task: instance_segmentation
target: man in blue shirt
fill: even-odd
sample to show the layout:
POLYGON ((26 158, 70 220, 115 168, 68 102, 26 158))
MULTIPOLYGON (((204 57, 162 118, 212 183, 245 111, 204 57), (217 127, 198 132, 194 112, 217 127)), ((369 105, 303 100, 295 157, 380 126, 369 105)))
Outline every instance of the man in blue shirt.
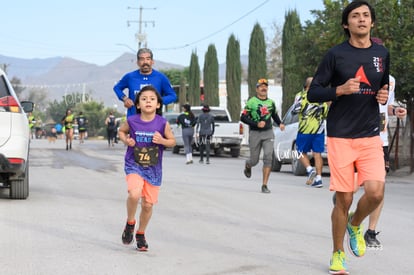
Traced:
POLYGON ((136 109, 134 105, 134 101, 136 96, 142 88, 142 87, 150 85, 156 88, 156 89, 161 95, 163 100, 163 104, 167 105, 176 101, 177 100, 177 96, 171 85, 169 79, 162 73, 152 68, 154 63, 152 50, 145 48, 140 48, 137 53, 137 64, 140 69, 125 74, 119 82, 113 88, 119 100, 123 101, 125 107, 128 108, 127 117, 136 113, 136 109), (123 94, 125 89, 128 89, 128 95, 123 94))

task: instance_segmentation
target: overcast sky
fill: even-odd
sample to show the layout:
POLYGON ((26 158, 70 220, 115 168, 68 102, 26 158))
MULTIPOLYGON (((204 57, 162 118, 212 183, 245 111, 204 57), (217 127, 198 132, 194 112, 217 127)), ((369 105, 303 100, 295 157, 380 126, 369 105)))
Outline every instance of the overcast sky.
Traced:
POLYGON ((145 0, 141 1, 123 0, 108 0, 104 1, 82 0, 59 1, 55 0, 43 0, 33 1, 13 0, 2 3, 0 54, 11 57, 26 58, 68 57, 99 65, 106 65, 125 52, 135 52, 138 46, 136 35, 139 29, 140 9, 142 6, 142 33, 146 33, 148 47, 152 49, 156 60, 188 66, 192 52, 196 51, 199 57, 201 66, 209 44, 214 44, 217 50, 219 63, 225 62, 226 46, 230 35, 234 34, 240 42, 242 55, 247 54, 250 35, 256 21, 263 27, 266 36, 271 34, 271 26, 274 21, 282 27, 286 11, 297 9, 302 22, 315 19, 310 15, 310 10, 323 10, 323 0, 213 0, 207 1, 185 0, 145 0))

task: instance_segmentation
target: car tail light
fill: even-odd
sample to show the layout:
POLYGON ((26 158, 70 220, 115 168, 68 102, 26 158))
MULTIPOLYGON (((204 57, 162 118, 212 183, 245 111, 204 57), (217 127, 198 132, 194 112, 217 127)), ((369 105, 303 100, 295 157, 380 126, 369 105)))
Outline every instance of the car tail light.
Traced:
POLYGON ((8 158, 9 162, 12 164, 24 164, 25 160, 20 158, 8 158))
POLYGON ((18 103, 16 99, 12 96, 7 96, 0 98, 0 107, 2 107, 8 111, 15 113, 19 113, 20 112, 20 108, 18 103))
POLYGON ((243 135, 244 131, 244 128, 242 123, 239 123, 239 134, 242 135, 243 135))

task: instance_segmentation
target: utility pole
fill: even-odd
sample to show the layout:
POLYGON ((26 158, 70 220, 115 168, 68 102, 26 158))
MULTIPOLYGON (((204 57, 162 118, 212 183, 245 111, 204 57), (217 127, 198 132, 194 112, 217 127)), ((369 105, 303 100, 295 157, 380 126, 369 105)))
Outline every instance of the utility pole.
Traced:
POLYGON ((7 64, 3 63, 4 64, 0 64, 0 70, 1 68, 6 75, 7 75, 7 70, 10 65, 11 64, 7 64))
POLYGON ((139 8, 131 7, 126 7, 129 9, 139 9, 139 19, 138 21, 128 20, 127 23, 128 28, 132 22, 140 24, 139 25, 138 33, 135 34, 135 37, 138 42, 138 49, 140 49, 143 42, 144 42, 144 47, 147 47, 147 43, 146 34, 142 32, 142 24, 145 24, 145 28, 146 27, 148 23, 152 24, 154 28, 155 24, 155 21, 151 21, 145 20, 142 19, 142 12, 144 9, 147 10, 156 10, 156 8, 145 8, 141 6, 139 8))

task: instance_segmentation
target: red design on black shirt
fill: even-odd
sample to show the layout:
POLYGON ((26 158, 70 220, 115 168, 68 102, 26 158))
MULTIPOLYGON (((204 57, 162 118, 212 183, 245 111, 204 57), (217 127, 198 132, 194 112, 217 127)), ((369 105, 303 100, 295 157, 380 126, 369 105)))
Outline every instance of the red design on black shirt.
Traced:
POLYGON ((367 84, 367 85, 371 86, 371 84, 368 79, 365 73, 363 66, 360 66, 356 73, 355 77, 359 77, 360 78, 360 82, 363 83, 367 84))

